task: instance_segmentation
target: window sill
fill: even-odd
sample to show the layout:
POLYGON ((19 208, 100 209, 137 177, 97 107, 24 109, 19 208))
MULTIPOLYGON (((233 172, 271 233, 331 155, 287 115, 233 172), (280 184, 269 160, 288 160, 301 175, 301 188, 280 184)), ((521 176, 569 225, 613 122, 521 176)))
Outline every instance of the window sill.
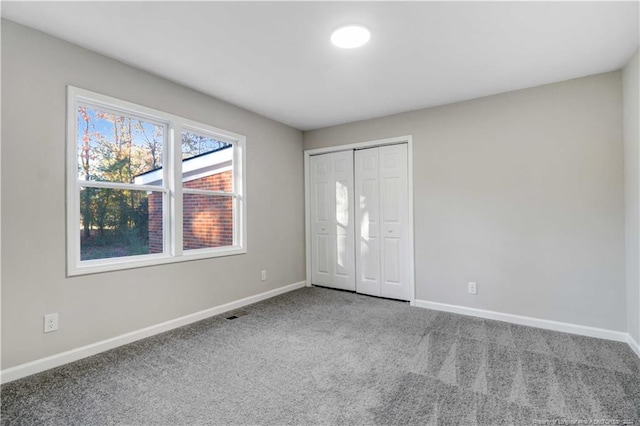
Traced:
POLYGON ((127 258, 117 258, 83 261, 80 265, 68 265, 67 272, 67 277, 79 276, 84 275, 116 271, 138 268, 175 263, 214 258, 244 254, 246 254, 246 248, 236 246, 214 249, 204 249, 190 250, 184 253, 180 256, 171 256, 167 254, 157 254, 134 256, 127 258))

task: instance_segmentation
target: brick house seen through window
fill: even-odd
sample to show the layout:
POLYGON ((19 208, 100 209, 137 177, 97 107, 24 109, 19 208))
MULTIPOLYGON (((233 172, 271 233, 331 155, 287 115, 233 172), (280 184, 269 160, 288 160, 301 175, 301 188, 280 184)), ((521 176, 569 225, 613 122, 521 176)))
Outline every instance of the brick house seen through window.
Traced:
MULTIPOLYGON (((211 195, 183 193, 183 249, 188 250, 217 247, 233 246, 233 197, 221 195, 211 195)), ((233 191, 232 146, 229 145, 182 160, 183 188, 231 193, 233 191)), ((162 194, 153 192, 148 197, 148 211, 149 253, 161 253, 163 249, 163 233, 162 194)), ((153 185, 163 179, 163 172, 160 168, 135 177, 136 184, 153 185)))

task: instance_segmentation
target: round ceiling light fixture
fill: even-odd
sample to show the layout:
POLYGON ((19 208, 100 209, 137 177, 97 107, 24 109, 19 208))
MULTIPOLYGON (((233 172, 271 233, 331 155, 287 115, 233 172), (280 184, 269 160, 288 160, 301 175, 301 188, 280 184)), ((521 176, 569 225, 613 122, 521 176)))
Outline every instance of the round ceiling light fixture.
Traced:
POLYGON ((348 25, 345 25, 338 28, 331 34, 331 42, 338 47, 348 49, 360 47, 368 42, 370 38, 370 32, 365 26, 352 24, 348 25))

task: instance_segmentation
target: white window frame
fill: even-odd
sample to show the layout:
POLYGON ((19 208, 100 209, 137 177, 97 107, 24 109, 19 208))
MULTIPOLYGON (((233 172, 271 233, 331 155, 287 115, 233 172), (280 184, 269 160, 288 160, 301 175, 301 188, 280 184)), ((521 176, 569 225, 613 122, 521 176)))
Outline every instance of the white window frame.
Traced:
POLYGON ((66 193, 67 221, 67 276, 73 276, 209 258, 242 254, 246 253, 246 207, 245 150, 246 140, 245 136, 171 114, 72 86, 67 86, 67 189, 66 193), (80 105, 139 118, 165 127, 163 146, 163 186, 93 181, 88 182, 78 179, 77 131, 77 112, 80 105), (163 193, 163 224, 164 252, 162 253, 80 261, 80 187, 95 187, 152 191, 163 193), (183 130, 195 132, 232 144, 233 154, 233 192, 202 191, 182 188, 182 146, 181 139, 183 130), (193 192, 213 196, 224 196, 234 198, 233 218, 233 246, 183 250, 183 194, 193 192))

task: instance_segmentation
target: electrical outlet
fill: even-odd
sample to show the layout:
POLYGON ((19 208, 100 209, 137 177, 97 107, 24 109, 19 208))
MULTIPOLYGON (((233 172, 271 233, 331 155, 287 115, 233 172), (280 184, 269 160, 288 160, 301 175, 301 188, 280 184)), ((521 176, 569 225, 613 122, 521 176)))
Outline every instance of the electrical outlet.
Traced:
POLYGON ((48 314, 44 315, 44 333, 52 332, 58 330, 58 313, 51 313, 53 314, 48 314))
POLYGON ((468 282, 468 293, 473 294, 477 294, 477 286, 476 282, 468 282))
POLYGON ((262 281, 266 281, 267 279, 267 272, 266 270, 262 270, 261 273, 261 279, 262 281))

